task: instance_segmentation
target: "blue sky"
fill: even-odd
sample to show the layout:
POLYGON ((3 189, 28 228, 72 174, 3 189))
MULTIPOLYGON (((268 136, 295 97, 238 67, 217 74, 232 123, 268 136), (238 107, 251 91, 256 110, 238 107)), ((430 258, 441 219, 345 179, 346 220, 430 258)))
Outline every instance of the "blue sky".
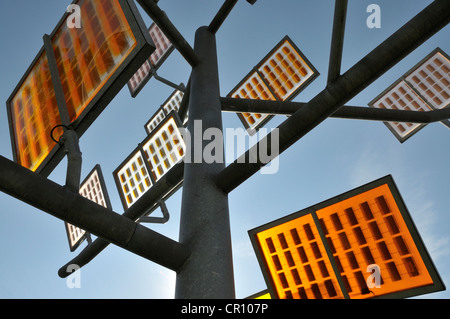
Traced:
MULTIPOLYGON (((251 229, 307 207, 389 174, 393 177, 444 283, 450 284, 449 186, 450 130, 440 123, 430 124, 403 144, 399 143, 382 122, 328 119, 282 154, 279 160, 279 171, 272 175, 257 174, 231 193, 229 199, 233 248, 236 297, 243 298, 267 288, 262 275, 247 233, 251 229)), ((111 245, 81 271, 81 288, 69 289, 65 280, 58 277, 57 272, 60 267, 73 258, 86 243, 75 253, 70 253, 63 222, 0 192, 0 298, 174 298, 175 273, 120 248, 111 245)), ((334 1, 259 0, 252 6, 241 0, 217 34, 218 57, 221 95, 225 96, 285 35, 289 36, 322 75, 293 100, 306 103, 323 89, 326 84, 334 7, 334 1)), ((174 90, 152 79, 136 98, 132 99, 125 86, 79 141, 83 156, 82 180, 97 163, 102 167, 114 211, 124 212, 111 174, 145 137, 144 124, 174 90)), ((43 44, 42 35, 52 32, 69 3, 58 0, 0 1, 0 37, 2 41, 0 87, 0 100, 6 101, 43 44)), ((343 56, 342 71, 347 70, 431 2, 427 0, 350 0, 343 56), (366 7, 373 2, 381 7, 381 29, 368 29, 366 7)), ((209 24, 223 2, 216 0, 162 0, 158 3, 192 46, 197 27, 209 24)), ((450 54, 450 30, 447 26, 350 101, 348 105, 364 106, 434 49, 439 47, 450 54)), ((175 50, 159 70, 159 75, 177 83, 187 83, 191 68, 175 50)), ((171 216, 168 224, 147 226, 173 239, 178 239, 181 199, 180 190, 167 203, 171 216)), ((0 108, 0 155, 12 159, 6 107, 0 108)), ((64 159, 50 176, 53 181, 64 185, 66 164, 64 159)), ((235 113, 223 113, 224 127, 242 127, 235 113)), ((278 125, 286 118, 278 115, 267 124, 268 129, 278 125)), ((450 293, 445 291, 422 297, 449 298, 450 293)), ((152 22, 147 16, 142 15, 148 27, 152 22)))

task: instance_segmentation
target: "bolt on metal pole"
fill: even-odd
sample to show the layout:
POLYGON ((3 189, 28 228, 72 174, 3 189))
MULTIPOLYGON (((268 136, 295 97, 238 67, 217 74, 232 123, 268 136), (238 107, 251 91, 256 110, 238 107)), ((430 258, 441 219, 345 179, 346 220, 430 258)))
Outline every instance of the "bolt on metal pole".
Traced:
POLYGON ((235 296, 228 200, 228 195, 217 187, 213 178, 225 168, 224 156, 222 151, 222 159, 209 163, 205 162, 204 155, 199 162, 199 156, 210 142, 203 139, 203 135, 206 130, 211 129, 222 131, 222 122, 215 35, 209 31, 207 27, 201 27, 196 31, 194 50, 201 62, 192 69, 189 108, 189 118, 187 128, 190 133, 192 142, 187 144, 192 158, 185 163, 181 213, 180 234, 179 242, 191 248, 191 255, 177 273, 175 297, 181 299, 231 299, 235 296))

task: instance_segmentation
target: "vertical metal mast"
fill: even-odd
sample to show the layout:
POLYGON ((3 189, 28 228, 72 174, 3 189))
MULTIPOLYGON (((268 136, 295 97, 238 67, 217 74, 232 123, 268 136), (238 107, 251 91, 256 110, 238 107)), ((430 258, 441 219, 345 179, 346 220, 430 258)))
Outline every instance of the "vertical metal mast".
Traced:
MULTIPOLYGON (((207 298, 211 299, 220 298, 235 298, 228 200, 228 194, 219 189, 214 182, 215 176, 225 168, 225 161, 222 151, 222 159, 208 164, 202 155, 200 163, 199 158, 205 147, 212 141, 203 141, 203 134, 208 128, 223 132, 219 86, 216 43, 215 35, 209 31, 207 27, 200 27, 196 33, 194 50, 201 62, 192 69, 188 127, 191 137, 191 143, 187 143, 191 151, 191 159, 186 161, 184 173, 184 182, 181 212, 180 241, 191 249, 192 254, 177 274, 176 289, 175 297, 180 299, 207 298), (197 144, 201 141, 201 147, 197 144)), ((220 137, 223 148, 223 133, 220 137)))

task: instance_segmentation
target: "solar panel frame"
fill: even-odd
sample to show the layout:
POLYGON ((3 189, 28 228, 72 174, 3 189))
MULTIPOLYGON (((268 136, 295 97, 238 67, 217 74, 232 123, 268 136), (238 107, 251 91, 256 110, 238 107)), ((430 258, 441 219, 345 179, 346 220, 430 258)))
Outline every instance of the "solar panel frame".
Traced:
MULTIPOLYGON (((154 43, 149 35, 146 31, 146 27, 134 2, 130 0, 117 0, 135 39, 135 47, 124 59, 121 64, 117 66, 114 72, 109 76, 108 80, 99 87, 97 92, 84 109, 71 123, 71 126, 76 132, 79 138, 84 133, 127 82, 132 75, 136 72, 136 65, 142 64, 155 49, 154 43)), ((10 131, 12 150, 14 161, 18 162, 19 157, 17 148, 15 143, 17 139, 15 135, 13 124, 13 114, 11 113, 10 104, 35 66, 35 64, 42 56, 46 56, 44 45, 38 53, 30 65, 6 102, 10 131)), ((55 143, 44 159, 32 170, 45 176, 49 175, 62 159, 65 155, 63 147, 55 143)), ((66 20, 70 14, 66 12, 50 35, 51 40, 64 25, 66 20)), ((85 0, 75 0, 71 4, 77 4, 85 0)))

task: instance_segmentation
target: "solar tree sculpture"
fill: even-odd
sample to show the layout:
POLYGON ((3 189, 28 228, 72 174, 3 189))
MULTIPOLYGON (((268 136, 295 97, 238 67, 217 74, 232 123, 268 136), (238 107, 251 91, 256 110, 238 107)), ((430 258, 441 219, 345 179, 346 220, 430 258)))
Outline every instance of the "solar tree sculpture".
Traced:
MULTIPOLYGON (((238 0, 226 0, 209 25, 198 28, 192 48, 154 0, 136 0, 171 43, 193 68, 185 89, 178 112, 179 123, 183 123, 188 112, 187 129, 192 134, 196 120, 202 122, 202 133, 211 128, 222 131, 222 111, 252 114, 257 113, 290 115, 278 128, 278 135, 270 133, 230 165, 225 166, 225 160, 213 162, 182 162, 156 180, 148 181, 151 191, 146 191, 120 215, 108 208, 97 204, 79 194, 81 155, 77 141, 87 128, 155 50, 155 46, 132 0, 100 1, 100 18, 95 22, 93 0, 80 0, 73 3, 79 4, 97 29, 125 28, 117 36, 70 42, 73 37, 80 38, 93 36, 85 33, 74 34, 63 29, 64 16, 52 35, 44 37, 43 48, 7 104, 16 163, 0 156, 0 190, 64 221, 98 237, 58 272, 61 277, 68 277, 67 266, 73 264, 83 267, 111 243, 177 272, 175 298, 235 298, 228 200, 228 194, 267 164, 267 160, 259 157, 250 159, 263 146, 272 157, 280 155, 270 151, 271 138, 277 138, 280 154, 329 117, 419 123, 430 123, 450 119, 450 107, 440 107, 424 112, 383 108, 351 107, 344 104, 450 22, 450 1, 436 0, 343 74, 340 68, 348 0, 336 0, 327 86, 306 104, 280 98, 264 99, 236 96, 220 97, 217 57, 215 36, 238 0), (178 188, 181 182, 183 187, 179 241, 175 241, 143 226, 137 221, 149 210, 159 205, 169 191, 178 188), (52 117, 36 124, 27 118, 27 100, 19 101, 15 94, 20 90, 34 97, 33 101, 43 101, 39 105, 50 110, 41 110, 52 117), (66 153, 68 157, 67 187, 56 184, 46 177, 66 153), (36 141, 31 133, 39 130, 59 136, 58 144, 51 144, 48 138, 37 144, 27 145, 36 141), (38 75, 40 80, 39 87, 27 86, 28 77, 38 75), (79 59, 78 65, 85 66, 83 71, 64 61, 75 57, 79 59), (96 70, 88 67, 94 58, 96 70), (102 45, 106 38, 113 41, 102 45)), ((203 152, 204 143, 198 150, 203 152)), ((264 73, 263 68, 256 73, 264 73)))

